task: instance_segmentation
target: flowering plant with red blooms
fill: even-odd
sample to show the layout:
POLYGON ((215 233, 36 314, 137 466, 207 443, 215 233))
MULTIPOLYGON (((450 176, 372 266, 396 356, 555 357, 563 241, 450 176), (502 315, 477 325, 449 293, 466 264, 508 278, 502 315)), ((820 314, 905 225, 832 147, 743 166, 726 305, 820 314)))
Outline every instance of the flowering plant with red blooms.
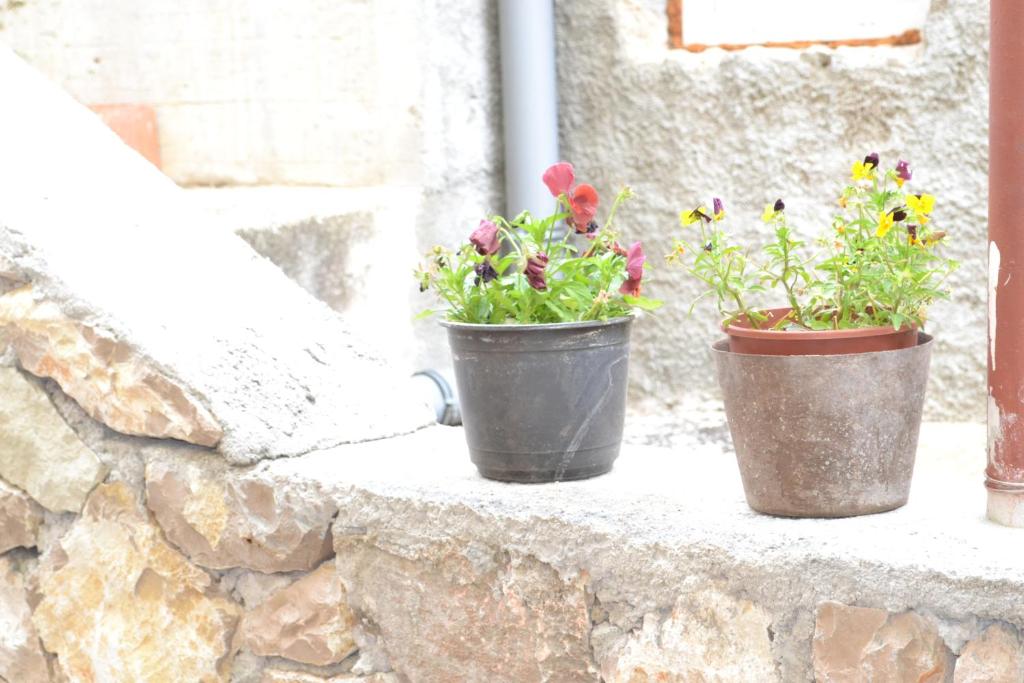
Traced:
POLYGON ((493 324, 534 324, 602 320, 629 315, 636 309, 654 310, 662 303, 642 296, 646 258, 640 241, 623 248, 612 222, 619 207, 634 195, 628 187, 621 190, 610 207, 603 226, 596 221, 600 196, 590 184, 576 184, 573 165, 562 161, 548 168, 541 178, 557 202, 554 214, 538 220, 525 211, 510 221, 498 215, 482 220, 469 236, 469 241, 453 253, 436 246, 428 255, 428 262, 415 273, 422 292, 432 288, 446 307, 448 319, 459 322, 493 324))

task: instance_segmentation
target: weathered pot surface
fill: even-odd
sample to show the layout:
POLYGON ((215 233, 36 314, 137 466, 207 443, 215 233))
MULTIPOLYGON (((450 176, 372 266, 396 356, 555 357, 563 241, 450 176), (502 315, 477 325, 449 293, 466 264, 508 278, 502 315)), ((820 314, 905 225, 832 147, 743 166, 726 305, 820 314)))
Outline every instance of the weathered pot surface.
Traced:
POLYGON ((513 482, 534 483, 583 479, 608 472, 619 454, 625 414, 631 316, 609 320, 539 325, 488 325, 442 322, 448 330, 466 437, 472 460, 484 477, 513 482))
MULTIPOLYGON (((735 353, 766 355, 834 355, 903 349, 917 345, 918 330, 911 326, 905 326, 898 330, 888 327, 873 327, 833 330, 778 330, 753 328, 744 316, 730 324, 721 327, 729 337, 729 350, 735 353)), ((788 314, 793 309, 786 307, 763 310, 769 319, 761 325, 767 328, 788 314)))
POLYGON ((792 356, 755 355, 730 352, 727 339, 711 345, 748 505, 756 511, 774 515, 797 517, 841 517, 877 513, 901 507, 908 498, 916 451, 932 345, 930 336, 920 332, 917 345, 907 349, 859 354, 792 356))

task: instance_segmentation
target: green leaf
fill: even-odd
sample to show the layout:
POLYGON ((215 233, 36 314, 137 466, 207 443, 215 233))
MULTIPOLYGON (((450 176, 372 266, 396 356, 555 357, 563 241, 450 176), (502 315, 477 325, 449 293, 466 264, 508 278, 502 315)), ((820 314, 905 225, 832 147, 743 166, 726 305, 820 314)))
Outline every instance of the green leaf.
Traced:
POLYGON ((630 295, 623 295, 623 300, 628 304, 639 308, 643 310, 651 311, 656 310, 663 305, 662 301, 640 296, 635 297, 630 295))

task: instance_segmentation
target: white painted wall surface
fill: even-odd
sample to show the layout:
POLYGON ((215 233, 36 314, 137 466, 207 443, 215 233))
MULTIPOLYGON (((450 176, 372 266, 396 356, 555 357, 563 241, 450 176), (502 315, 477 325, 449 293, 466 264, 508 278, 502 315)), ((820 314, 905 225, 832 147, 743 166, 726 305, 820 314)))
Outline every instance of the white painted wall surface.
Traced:
MULTIPOLYGON (((755 244, 765 240, 758 217, 764 203, 783 196, 796 226, 811 237, 827 222, 837 188, 851 161, 875 150, 890 162, 900 155, 912 162, 917 186, 939 196, 935 220, 951 233, 950 252, 964 264, 952 283, 952 301, 934 306, 929 330, 937 337, 927 411, 930 418, 983 419, 985 400, 988 4, 982 0, 932 0, 920 45, 908 48, 764 49, 694 54, 668 49, 664 0, 560 0, 557 7, 562 156, 576 163, 578 175, 610 198, 623 183, 632 184, 639 198, 622 211, 620 224, 629 236, 642 238, 655 266, 647 292, 668 300, 665 308, 637 324, 630 375, 635 396, 673 404, 717 393, 706 344, 718 334, 710 307, 685 315, 696 286, 684 275, 660 263, 681 208, 721 195, 727 202, 734 231, 755 244)), ((86 103, 153 98, 160 120, 169 174, 181 183, 212 182, 376 186, 386 201, 415 206, 413 224, 375 228, 382 251, 378 267, 407 278, 406 259, 391 259, 385 251, 388 240, 415 241, 418 250, 464 239, 480 217, 503 206, 496 12, 493 1, 296 0, 283 15, 271 0, 211 3, 189 0, 173 5, 125 0, 28 0, 23 6, 0 11, 0 37, 86 103)), ((417 363, 443 365, 448 353, 435 322, 416 322, 417 363)), ((376 293, 383 319, 407 321, 424 302, 409 277, 406 297, 376 293)), ((896 14, 913 3, 893 0, 885 5, 896 14)), ((870 13, 870 3, 843 3, 870 13)))

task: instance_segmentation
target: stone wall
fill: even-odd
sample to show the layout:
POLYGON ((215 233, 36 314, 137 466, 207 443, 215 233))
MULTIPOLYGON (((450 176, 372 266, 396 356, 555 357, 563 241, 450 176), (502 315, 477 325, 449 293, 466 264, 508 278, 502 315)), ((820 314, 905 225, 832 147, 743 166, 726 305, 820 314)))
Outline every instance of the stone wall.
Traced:
MULTIPOLYGON (((79 501, 73 509, 52 510, 17 486, 0 483, 0 634, 0 681, 233 681, 239 683, 608 681, 775 681, 1010 682, 1024 677, 1024 614, 1016 597, 1024 586, 1014 555, 999 555, 1009 531, 974 521, 959 504, 942 524, 955 488, 963 486, 964 468, 957 468, 941 486, 925 462, 924 482, 935 493, 899 512, 857 520, 782 520, 753 515, 744 509, 733 466, 717 448, 690 441, 685 460, 676 450, 627 448, 614 473, 595 480, 545 487, 518 487, 483 481, 472 472, 459 429, 435 427, 404 437, 374 441, 244 466, 232 466, 211 448, 120 435, 89 417, 53 383, 10 367, 3 370, 5 392, 33 393, 38 400, 4 403, 13 419, 0 423, 0 479, 57 455, 32 427, 42 418, 62 425, 69 442, 99 463, 102 480, 72 471, 46 489, 54 499, 79 501)), ((946 428, 929 436, 951 453, 963 445, 946 428)))

